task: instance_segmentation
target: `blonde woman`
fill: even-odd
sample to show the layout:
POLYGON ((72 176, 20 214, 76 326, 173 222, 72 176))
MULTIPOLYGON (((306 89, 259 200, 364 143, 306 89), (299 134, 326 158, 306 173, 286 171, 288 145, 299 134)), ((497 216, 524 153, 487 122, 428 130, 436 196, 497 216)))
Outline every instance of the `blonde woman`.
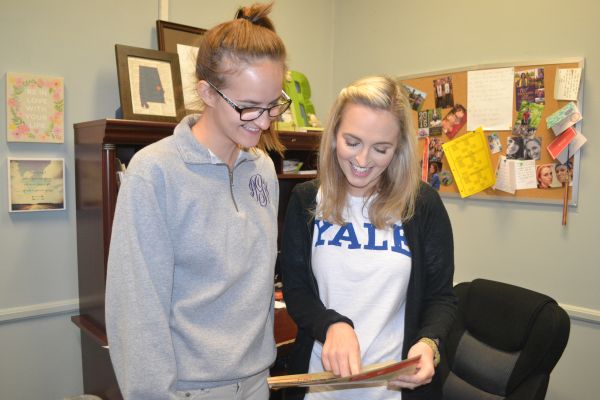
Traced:
POLYGON ((359 372, 362 366, 389 360, 398 360, 421 355, 417 373, 410 376, 398 376, 387 385, 350 388, 310 389, 305 399, 441 399, 441 383, 436 369, 445 338, 455 315, 456 301, 452 287, 454 265, 452 231, 447 213, 436 191, 420 180, 410 105, 399 82, 393 78, 375 76, 362 79, 343 89, 332 108, 330 119, 321 141, 318 179, 295 187, 288 205, 282 240, 282 264, 284 294, 289 313, 298 325, 298 333, 290 366, 293 373, 327 371, 343 376, 359 372))

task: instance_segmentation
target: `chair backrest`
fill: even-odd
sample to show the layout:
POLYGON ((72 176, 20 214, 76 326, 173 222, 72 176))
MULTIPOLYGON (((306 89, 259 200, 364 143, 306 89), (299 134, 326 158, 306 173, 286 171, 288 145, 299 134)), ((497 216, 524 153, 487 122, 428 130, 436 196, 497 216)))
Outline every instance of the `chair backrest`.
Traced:
POLYGON ((446 349, 449 371, 444 384, 444 400, 493 400, 517 398, 534 400, 545 398, 550 373, 560 358, 567 344, 570 328, 570 321, 566 312, 550 297, 521 287, 483 279, 477 279, 470 282, 460 283, 454 287, 458 300, 458 316, 446 342, 446 349))

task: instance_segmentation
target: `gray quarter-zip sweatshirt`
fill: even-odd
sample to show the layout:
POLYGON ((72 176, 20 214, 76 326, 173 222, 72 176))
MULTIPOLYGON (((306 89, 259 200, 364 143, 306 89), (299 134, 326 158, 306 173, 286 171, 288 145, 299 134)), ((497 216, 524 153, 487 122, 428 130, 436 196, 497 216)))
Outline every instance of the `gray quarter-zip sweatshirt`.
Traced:
POLYGON ((131 160, 119 191, 110 245, 106 289, 106 325, 111 359, 124 399, 175 399, 175 391, 224 385, 256 374, 268 369, 276 357, 273 330, 273 280, 277 246, 277 216, 279 188, 272 160, 261 150, 242 151, 231 170, 193 137, 191 129, 199 116, 188 116, 175 128, 174 135, 143 148, 131 160))

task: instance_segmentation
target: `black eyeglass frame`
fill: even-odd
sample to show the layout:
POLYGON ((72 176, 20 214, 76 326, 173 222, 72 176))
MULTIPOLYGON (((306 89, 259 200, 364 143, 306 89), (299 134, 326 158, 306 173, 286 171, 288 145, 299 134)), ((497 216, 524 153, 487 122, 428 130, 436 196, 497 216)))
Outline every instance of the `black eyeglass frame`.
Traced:
POLYGON ((236 111, 237 111, 240 117, 240 120, 246 122, 253 121, 261 117, 266 110, 268 115, 268 116, 272 118, 278 117, 287 111, 292 103, 292 99, 282 90, 282 95, 285 101, 285 102, 276 104, 270 107, 265 108, 256 106, 246 107, 242 107, 238 106, 235 102, 230 99, 223 93, 214 85, 210 82, 206 81, 226 102, 229 105, 236 111), (255 110, 259 110, 259 114, 255 118, 249 119, 243 119, 242 116, 245 111, 250 109, 255 110), (278 114, 274 115, 270 112, 276 108, 286 106, 278 114))

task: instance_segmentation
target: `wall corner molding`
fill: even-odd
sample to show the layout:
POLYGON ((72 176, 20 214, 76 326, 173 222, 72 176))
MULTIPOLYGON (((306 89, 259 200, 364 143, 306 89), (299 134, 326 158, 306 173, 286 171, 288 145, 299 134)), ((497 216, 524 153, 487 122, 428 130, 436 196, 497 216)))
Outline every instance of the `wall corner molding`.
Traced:
POLYGON ((600 310, 583 307, 574 305, 564 304, 558 304, 567 312, 571 319, 587 322, 589 323, 600 324, 600 310))
POLYGON ((6 308, 0 309, 0 324, 14 322, 33 318, 37 318, 61 314, 72 313, 77 313, 79 310, 79 298, 74 298, 50 302, 39 303, 31 305, 6 308))

